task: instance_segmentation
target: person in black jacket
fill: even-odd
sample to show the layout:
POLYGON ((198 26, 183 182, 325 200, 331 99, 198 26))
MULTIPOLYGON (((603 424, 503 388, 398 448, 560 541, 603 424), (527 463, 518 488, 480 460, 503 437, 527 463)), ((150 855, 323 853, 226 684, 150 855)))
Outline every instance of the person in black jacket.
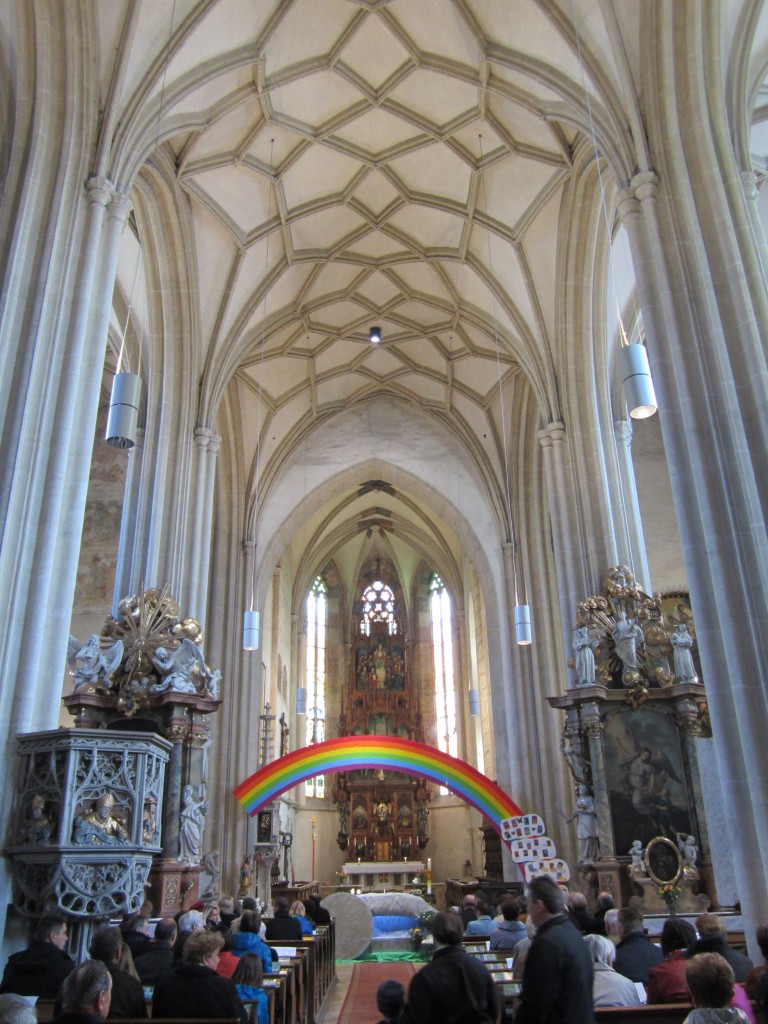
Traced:
POLYGON ((266 931, 265 937, 267 941, 274 940, 291 940, 302 941, 304 937, 299 921, 290 916, 288 900, 279 897, 274 903, 274 916, 270 919, 265 919, 266 931))
POLYGON ((65 952, 68 939, 66 918, 52 915, 42 918, 33 933, 33 939, 28 949, 11 955, 7 963, 0 986, 0 992, 39 997, 43 999, 55 999, 63 982, 75 967, 75 963, 65 952))
POLYGON ((695 926, 700 938, 690 948, 688 952, 689 958, 701 953, 718 953, 729 963, 734 973, 735 982, 743 983, 753 966, 752 960, 747 956, 730 947, 727 941, 726 930, 720 917, 714 914, 704 913, 696 919, 695 926))
POLYGON ((143 985, 154 985, 160 976, 168 972, 174 961, 174 946, 177 936, 177 926, 173 918, 162 918, 155 927, 155 939, 149 950, 137 958, 135 962, 136 970, 143 985))
POLYGON ((617 945, 614 969, 635 983, 646 985, 651 968, 661 963, 664 958, 662 951, 644 933, 642 913, 632 907, 623 907, 618 912, 618 922, 621 939, 617 945))
POLYGON ((112 978, 111 1002, 109 1012, 109 1018, 147 1018, 147 1012, 142 983, 136 978, 129 974, 118 966, 123 949, 123 939, 120 929, 116 927, 106 926, 94 931, 89 948, 91 959, 104 963, 112 978))
POLYGON ((248 1015, 239 999, 235 985, 231 979, 222 977, 216 973, 219 954, 224 942, 222 935, 217 932, 203 931, 192 934, 184 945, 182 962, 176 962, 170 971, 159 978, 154 988, 152 1018, 239 1018, 242 1024, 248 1024, 248 1015))
POLYGON ((527 955, 523 976, 521 1003, 515 1015, 515 1024, 594 1024, 593 995, 593 969, 590 954, 581 935, 565 912, 564 894, 550 877, 536 877, 529 883, 527 891, 528 916, 537 930, 527 955))
POLYGON ((435 942, 435 951, 430 961, 411 980, 403 1024, 495 1024, 498 1017, 498 998, 494 981, 484 964, 467 953, 462 944, 464 925, 460 915, 452 912, 440 912, 433 918, 431 926, 435 942))

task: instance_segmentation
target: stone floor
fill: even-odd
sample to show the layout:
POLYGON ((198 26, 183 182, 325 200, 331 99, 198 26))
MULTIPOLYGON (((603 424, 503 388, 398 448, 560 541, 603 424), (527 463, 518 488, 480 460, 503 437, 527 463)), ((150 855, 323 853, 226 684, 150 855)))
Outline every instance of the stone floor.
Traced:
POLYGON ((337 982, 328 998, 321 1014, 318 1018, 318 1024, 336 1024, 347 993, 354 965, 349 963, 337 964, 337 982))

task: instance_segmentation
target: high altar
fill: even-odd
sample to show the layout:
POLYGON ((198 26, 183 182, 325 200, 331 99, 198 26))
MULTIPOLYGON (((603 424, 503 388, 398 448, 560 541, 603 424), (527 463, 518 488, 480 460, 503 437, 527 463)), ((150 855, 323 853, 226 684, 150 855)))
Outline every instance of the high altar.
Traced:
MULTIPOLYGON (((394 574, 383 574, 380 559, 370 567, 361 589, 363 598, 355 608, 350 674, 343 691, 337 735, 366 735, 395 736, 424 742, 424 737, 418 697, 411 679, 408 642, 401 594, 394 574)), ((415 872, 423 869, 416 857, 429 841, 428 825, 431 790, 427 780, 392 771, 365 769, 336 774, 332 796, 339 814, 338 846, 349 855, 353 873, 358 861, 380 866, 383 871, 374 869, 373 874, 407 874, 406 883, 415 872), (408 864, 407 870, 399 872, 403 860, 408 864)))

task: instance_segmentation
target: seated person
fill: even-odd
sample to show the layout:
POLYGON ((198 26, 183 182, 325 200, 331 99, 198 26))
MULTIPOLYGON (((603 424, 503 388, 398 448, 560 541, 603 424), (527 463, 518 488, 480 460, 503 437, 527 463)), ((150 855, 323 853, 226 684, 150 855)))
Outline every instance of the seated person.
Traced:
POLYGON ((616 947, 615 969, 633 982, 646 984, 650 969, 663 961, 663 955, 660 949, 653 944, 645 934, 642 913, 633 907, 624 907, 618 911, 618 924, 621 938, 616 947))
POLYGON ((42 918, 34 930, 31 944, 26 950, 15 953, 9 957, 0 985, 0 992, 34 996, 44 999, 55 999, 64 980, 75 969, 75 964, 65 951, 68 939, 66 919, 62 916, 50 915, 42 918))
POLYGON ((136 959, 150 948, 151 940, 149 936, 149 920, 139 914, 126 916, 121 923, 120 928, 123 938, 123 943, 130 949, 134 963, 136 959))
POLYGON ((311 922, 306 916, 305 904, 297 900, 291 904, 289 913, 294 919, 298 921, 301 927, 303 935, 310 936, 314 934, 314 929, 311 922))
POLYGON ((725 925, 718 915, 706 913, 697 918, 695 924, 699 937, 698 941, 694 943, 689 952, 691 956, 706 952, 716 952, 728 962, 734 973, 735 981, 744 982, 753 966, 752 959, 730 947, 727 941, 725 925))
POLYGON ((689 958, 686 968, 686 976, 692 1002, 695 1009, 685 1017, 684 1024, 747 1024, 748 1019, 742 1010, 728 1006, 733 997, 734 987, 734 973, 727 961, 717 953, 703 953, 689 958))
POLYGON ((220 952, 219 959, 216 969, 217 973, 222 977, 231 978, 241 958, 233 953, 233 943, 234 933, 228 929, 221 933, 224 940, 224 946, 220 952))
POLYGON ((576 927, 585 935, 594 931, 595 918, 588 911, 586 898, 582 892, 571 892, 568 898, 568 913, 576 927))
POLYGON ((496 928, 496 924, 491 916, 491 906, 485 900, 478 900, 476 904, 477 914, 477 918, 469 922, 466 927, 465 936, 482 936, 489 937, 496 928))
POLYGON ((174 960, 173 948, 177 937, 177 927, 175 921, 171 918, 163 918, 156 924, 154 941, 148 950, 136 958, 135 965, 140 981, 147 986, 154 985, 160 975, 166 973, 171 967, 174 960))
POLYGON ((266 940, 290 940, 301 941, 304 936, 301 926, 298 921, 291 917, 289 911, 289 902, 284 898, 280 897, 274 901, 274 917, 266 920, 266 940))
POLYGON ((377 992, 377 1007, 382 1016, 382 1021, 378 1024, 397 1024, 401 1021, 405 1005, 405 991, 402 984, 394 980, 385 980, 379 986, 377 992))
POLYGON ((650 969, 646 986, 647 1000, 649 1004, 690 1002, 690 997, 685 974, 687 962, 687 951, 696 940, 695 928, 688 921, 678 917, 669 917, 665 923, 661 935, 661 949, 665 959, 659 964, 650 969))
POLYGON ((170 971, 159 979, 155 986, 153 996, 153 1019, 169 1018, 238 1018, 242 1024, 248 1024, 248 1016, 238 997, 236 988, 231 979, 223 978, 215 972, 224 938, 217 932, 201 931, 191 935, 185 944, 182 962, 176 962, 170 971))
POLYGON ((37 1014, 35 1009, 24 997, 13 994, 2 994, 0 998, 0 1024, 37 1024, 37 1014))
POLYGON ((97 1024, 108 1016, 111 1001, 112 979, 106 966, 99 960, 87 960, 72 971, 67 977, 61 987, 61 999, 63 1010, 52 1018, 51 1024, 72 1024, 79 1021, 97 1024))
MULTIPOLYGON (((257 911, 247 910, 241 915, 239 929, 232 937, 232 952, 235 956, 239 957, 248 952, 254 953, 259 956, 265 973, 272 972, 273 957, 270 949, 260 936, 261 922, 260 916, 257 911)), ((299 928, 297 922, 292 922, 299 928)))
MULTIPOLYGON (((268 997, 262 986, 263 982, 263 969, 261 959, 255 953, 246 953, 240 958, 232 978, 237 990, 238 997, 244 1002, 251 1002, 256 1004, 256 1024, 269 1024, 269 1008, 268 997)), ((252 1014, 249 1019, 253 1020, 252 1014)))
POLYGON ((103 962, 112 977, 112 987, 109 1014, 109 1018, 147 1018, 147 1012, 142 983, 135 977, 120 968, 119 963, 123 950, 123 938, 119 928, 110 926, 98 928, 93 934, 89 949, 91 959, 103 962))
POLYGON ((322 907, 319 900, 312 897, 307 897, 304 901, 306 914, 315 926, 320 925, 329 925, 331 922, 331 916, 329 912, 326 908, 322 907))
POLYGON ((490 950, 512 951, 516 944, 526 937, 526 929, 524 924, 518 920, 519 916, 519 907, 516 900, 505 900, 501 906, 502 920, 490 934, 490 950))
POLYGON ((761 979, 768 970, 768 926, 763 925, 758 927, 756 931, 756 938, 763 960, 763 964, 753 967, 750 971, 744 984, 745 991, 748 997, 753 1000, 757 998, 761 979))
POLYGON ((640 996, 634 983, 616 972, 612 966, 615 958, 616 948, 607 937, 595 934, 585 936, 584 941, 589 949, 593 968, 593 1006, 635 1006, 641 1004, 640 996))

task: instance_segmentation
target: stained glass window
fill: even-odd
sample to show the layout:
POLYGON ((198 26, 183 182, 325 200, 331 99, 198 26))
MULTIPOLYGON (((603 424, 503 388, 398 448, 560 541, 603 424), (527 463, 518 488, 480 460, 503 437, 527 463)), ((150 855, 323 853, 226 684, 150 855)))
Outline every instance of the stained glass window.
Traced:
POLYGON ((394 594, 390 588, 380 580, 376 580, 363 592, 363 612, 361 622, 361 634, 370 635, 370 627, 372 622, 387 622, 389 636, 397 633, 397 625, 394 594))

